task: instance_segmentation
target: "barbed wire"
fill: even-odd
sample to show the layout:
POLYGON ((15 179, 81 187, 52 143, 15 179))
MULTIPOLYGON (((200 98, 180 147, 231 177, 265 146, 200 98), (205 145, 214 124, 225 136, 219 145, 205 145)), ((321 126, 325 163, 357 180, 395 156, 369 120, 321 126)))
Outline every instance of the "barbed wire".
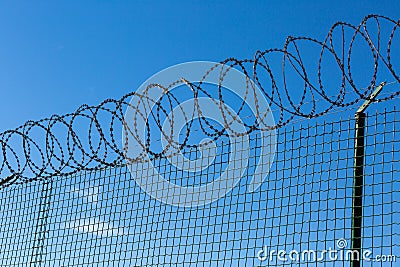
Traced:
MULTIPOLYGON (((220 84, 216 101, 224 104, 224 94, 222 88, 222 83, 230 69, 236 69, 244 73, 249 80, 246 84, 246 92, 235 115, 221 107, 225 123, 224 129, 217 129, 206 119, 200 119, 200 130, 214 141, 223 135, 233 122, 237 121, 246 104, 247 99, 253 99, 257 108, 255 123, 245 123, 246 132, 237 133, 230 129, 237 135, 244 135, 256 130, 267 130, 283 127, 297 118, 316 118, 338 108, 347 108, 362 100, 366 100, 376 85, 378 79, 400 82, 400 78, 393 65, 393 59, 398 59, 399 46, 393 47, 400 22, 381 15, 367 15, 357 26, 343 21, 333 24, 323 41, 308 37, 287 37, 283 48, 275 48, 256 52, 253 59, 244 59, 228 58, 205 73, 203 79, 196 83, 183 78, 169 85, 151 84, 143 93, 131 92, 118 99, 108 99, 96 106, 82 105, 73 113, 52 116, 38 121, 28 121, 20 127, 0 133, 0 145, 2 150, 0 163, 0 183, 0 188, 15 183, 28 182, 37 179, 44 179, 57 175, 67 175, 82 170, 91 170, 105 167, 121 165, 126 158, 124 147, 116 136, 122 128, 134 137, 142 151, 134 158, 129 158, 128 162, 141 161, 146 153, 154 158, 171 155, 171 148, 179 150, 192 146, 187 142, 193 126, 190 115, 184 114, 187 121, 185 136, 181 142, 174 141, 170 133, 164 132, 161 119, 173 105, 179 105, 179 99, 170 89, 179 84, 185 84, 190 88, 194 99, 201 94, 210 98, 214 98, 203 86, 207 76, 218 69, 220 73, 220 84), (124 119, 124 112, 128 109, 133 109, 137 117, 144 118, 150 114, 154 119, 155 125, 151 126, 146 123, 147 132, 145 140, 141 140, 136 123, 128 126, 124 119), (170 142, 160 153, 151 148, 151 134, 156 130, 170 142), (253 83, 260 88, 270 107, 267 111, 258 105, 257 95, 254 91, 253 83), (325 77, 333 75, 338 77, 337 93, 332 94, 332 89, 327 91, 325 77), (161 99, 153 99, 149 93, 152 88, 160 88, 164 91, 161 99), (370 74, 359 70, 356 60, 361 59, 369 62, 369 66, 362 66, 363 70, 371 66, 370 74), (311 70, 307 62, 310 50, 318 53, 311 70), (272 109, 275 119, 275 125, 268 125, 264 119, 272 109), (289 90, 293 81, 302 82, 302 90, 289 90), (273 68, 275 56, 279 56, 282 63, 278 72, 273 68), (362 76, 363 83, 368 80, 368 84, 358 85, 355 76, 362 76), (139 99, 134 106, 129 100, 133 97, 139 99), (143 112, 143 109, 154 105, 155 109, 143 112), (326 63, 329 67, 329 72, 324 71, 326 63), (103 116, 108 117, 107 123, 102 120, 103 116), (80 124, 81 119, 88 121, 80 124), (311 46, 318 46, 315 51, 311 46), (307 53, 306 59, 302 53, 307 53), (362 49, 363 44, 367 49, 362 49)), ((377 103, 395 98, 400 94, 400 90, 394 91, 372 100, 377 103)), ((197 105, 197 113, 202 114, 201 110, 197 105)), ((171 124, 175 123, 172 116, 171 124)))

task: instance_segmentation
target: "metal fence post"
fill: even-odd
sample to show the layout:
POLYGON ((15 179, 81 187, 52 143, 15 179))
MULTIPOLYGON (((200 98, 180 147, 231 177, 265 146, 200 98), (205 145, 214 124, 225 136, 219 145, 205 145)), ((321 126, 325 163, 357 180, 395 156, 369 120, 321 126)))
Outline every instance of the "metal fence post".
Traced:
POLYGON ((366 116, 364 112, 365 110, 381 91, 386 82, 384 82, 379 85, 363 104, 357 111, 355 115, 355 128, 354 151, 354 172, 353 185, 352 208, 352 229, 351 251, 357 251, 358 258, 353 256, 350 267, 360 267, 362 256, 362 231, 363 209, 363 198, 364 176, 365 143, 365 122, 366 116))

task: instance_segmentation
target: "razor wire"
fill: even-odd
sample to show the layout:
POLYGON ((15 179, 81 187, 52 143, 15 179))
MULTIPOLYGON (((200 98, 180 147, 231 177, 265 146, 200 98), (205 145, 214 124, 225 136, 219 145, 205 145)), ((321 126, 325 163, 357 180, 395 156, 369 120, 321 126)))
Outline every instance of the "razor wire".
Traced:
MULTIPOLYGON (((117 129, 123 129, 133 135, 139 144, 140 153, 138 157, 127 159, 130 163, 144 160, 144 153, 155 159, 174 155, 172 147, 180 150, 192 146, 188 142, 189 135, 195 130, 199 130, 214 141, 224 135, 227 128, 236 135, 240 136, 258 130, 276 129, 285 126, 297 118, 314 118, 324 115, 337 108, 350 107, 362 100, 367 100, 371 92, 380 80, 400 82, 400 78, 392 59, 397 57, 396 34, 400 25, 400 21, 379 15, 368 15, 357 26, 346 22, 338 22, 333 25, 324 39, 320 40, 309 37, 287 37, 283 47, 256 52, 253 59, 227 58, 205 73, 203 80, 214 71, 219 71, 218 101, 223 104, 225 98, 222 88, 222 83, 230 70, 237 69, 243 72, 248 78, 243 102, 239 104, 238 114, 233 114, 221 105, 220 110, 225 121, 224 130, 217 129, 206 119, 200 118, 200 129, 193 129, 190 116, 185 116, 187 124, 183 140, 179 142, 172 139, 171 134, 163 130, 161 118, 175 105, 180 105, 179 98, 169 89, 178 84, 185 85, 190 89, 193 99, 197 99, 200 94, 206 97, 214 98, 206 89, 202 81, 195 83, 183 77, 171 85, 151 84, 144 93, 131 92, 118 99, 108 99, 96 106, 82 105, 73 113, 52 116, 38 121, 28 121, 16 129, 4 131, 0 135, 1 156, 0 164, 1 188, 14 183, 28 182, 37 179, 44 179, 58 175, 68 175, 85 170, 89 171, 105 167, 119 166, 124 163, 126 154, 117 137, 117 129), (147 125, 146 139, 142 140, 135 125, 126 125, 123 112, 127 109, 136 110, 136 116, 147 118, 138 108, 153 105, 157 108, 147 111, 154 119, 154 126, 147 125), (237 121, 247 98, 254 98, 257 110, 255 123, 244 123, 245 132, 236 132, 230 126, 237 121), (370 73, 363 73, 363 81, 368 80, 367 86, 363 86, 357 81, 355 55, 360 47, 359 42, 367 48, 369 61, 370 73), (266 115, 259 106, 253 83, 261 89, 270 107, 275 117, 275 125, 268 125, 264 119, 266 115), (336 69, 338 77, 337 85, 333 87, 329 84, 329 95, 325 80, 328 75, 324 67, 329 60, 336 69), (310 68, 301 52, 304 44, 308 47, 316 46, 319 56, 310 68), (154 150, 150 144, 155 131, 171 142, 161 151, 154 150), (302 89, 293 94, 294 90, 289 90, 292 77, 302 84, 302 89), (161 89, 163 94, 160 100, 153 99, 150 92, 155 88, 161 89), (277 71, 272 63, 277 55, 281 61, 281 67, 277 71), (135 106, 129 100, 133 97, 139 98, 135 106), (109 117, 105 124, 100 117, 109 117), (338 89, 335 95, 331 93, 334 88, 338 89), (85 124, 78 124, 82 120, 86 120, 85 124)), ((392 99, 400 94, 400 90, 394 91, 372 101, 380 102, 392 99)), ((202 111, 197 105, 195 110, 201 115, 202 111)), ((174 125, 173 116, 170 123, 174 125)))

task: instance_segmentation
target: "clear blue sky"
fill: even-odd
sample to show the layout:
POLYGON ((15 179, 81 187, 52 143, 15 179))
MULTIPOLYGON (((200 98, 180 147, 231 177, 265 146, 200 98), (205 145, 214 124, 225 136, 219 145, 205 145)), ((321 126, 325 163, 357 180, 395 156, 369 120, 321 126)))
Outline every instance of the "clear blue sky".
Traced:
POLYGON ((400 13, 400 2, 396 1, 306 1, 232 1, 228 3, 206 1, 180 2, 174 1, 167 3, 151 1, 80 1, 0 1, 0 82, 1 94, 0 117, 0 131, 15 127, 30 119, 39 119, 55 113, 65 113, 73 111, 82 103, 95 104, 109 97, 118 98, 124 94, 135 89, 150 76, 161 69, 178 63, 195 60, 220 61, 227 57, 251 58, 256 50, 282 46, 287 35, 307 35, 322 39, 331 25, 338 20, 342 20, 357 23, 368 13, 377 13, 396 18, 400 13))
MULTIPOLYGON (((228 3, 205 1, 182 2, 132 1, 34 1, 0 1, 0 86, 1 90, 0 113, 0 131, 16 127, 30 119, 38 119, 52 115, 72 112, 82 103, 96 104, 107 98, 118 98, 135 89, 153 74, 169 66, 188 61, 199 60, 219 61, 229 57, 252 58, 255 51, 282 46, 287 35, 303 35, 323 39, 331 25, 339 19, 356 24, 367 14, 376 13, 398 19, 400 14, 400 1, 348 1, 232 1, 228 3)), ((200 221, 201 213, 178 211, 173 207, 158 205, 148 201, 131 201, 130 196, 136 196, 138 188, 125 174, 113 173, 99 173, 104 177, 95 181, 102 185, 103 180, 116 176, 116 183, 133 183, 121 185, 120 203, 129 203, 127 212, 122 204, 109 205, 107 200, 117 197, 109 187, 115 185, 104 182, 104 189, 95 184, 90 187, 92 194, 78 188, 85 175, 65 180, 55 189, 68 191, 55 191, 55 196, 61 198, 52 203, 69 209, 68 201, 76 200, 76 217, 88 215, 88 211, 110 215, 110 225, 130 225, 130 229, 136 230, 136 225, 148 227, 164 226, 156 235, 161 235, 170 224, 177 223, 177 229, 186 231, 181 235, 194 236, 193 243, 203 242, 201 249, 209 248, 204 238, 226 231, 216 227, 227 221, 234 224, 228 235, 211 245, 236 246, 237 250, 228 250, 226 258, 233 257, 228 253, 233 253, 238 263, 240 249, 249 248, 246 255, 254 255, 264 242, 259 236, 277 236, 277 231, 283 233, 292 226, 278 220, 294 217, 280 206, 279 201, 287 201, 278 193, 274 199, 268 199, 264 193, 274 191, 274 183, 268 184, 254 196, 241 194, 244 187, 237 187, 230 198, 220 199, 220 204, 246 200, 246 209, 253 210, 251 221, 244 218, 244 212, 221 212, 225 208, 230 209, 229 205, 213 206, 205 217, 220 221, 214 223, 215 228, 206 228, 214 222, 200 221), (268 210, 266 228, 262 230, 265 215, 261 205, 274 207, 268 210), (102 189, 104 199, 96 199, 95 191, 102 189), (245 236, 251 244, 241 244, 241 235, 245 236), (199 224, 201 228, 197 235, 192 233, 199 224), (252 229, 248 239, 247 232, 235 229, 252 229), (78 198, 77 194, 85 194, 84 198, 78 198), (253 209, 251 202, 260 206, 253 209), (189 227, 178 223, 191 223, 189 227), (224 243, 224 238, 233 240, 224 243), (272 186, 268 192, 266 186, 272 186)), ((80 260, 86 249, 91 250, 90 243, 78 243, 79 251, 67 250, 66 254, 55 254, 54 251, 64 249, 64 243, 56 241, 67 233, 69 238, 86 240, 93 237, 73 234, 64 229, 70 225, 53 225, 62 229, 53 233, 46 242, 55 244, 47 253, 48 264, 54 264, 49 260, 58 257, 67 262, 80 260)), ((126 244, 126 258, 141 261, 152 260, 147 251, 153 244, 147 242, 143 250, 136 251, 137 240, 146 240, 146 233, 133 234, 119 243, 126 244)), ((74 214, 52 214, 54 222, 74 223, 74 214)), ((320 163, 317 173, 326 182, 336 169, 332 166, 332 172, 325 171, 329 166, 320 163)), ((167 254, 174 249, 180 252, 186 249, 184 245, 177 246, 180 236, 176 235, 167 246, 167 254)), ((99 251, 115 248, 110 246, 99 247, 101 237, 98 237, 95 257, 104 257, 99 251)), ((334 243, 339 233, 326 230, 330 244, 334 243)), ((332 216, 337 213, 327 212, 329 201, 319 201, 326 207, 321 216, 332 216)), ((306 174, 293 173, 294 179, 314 179, 306 174)), ((11 231, 5 231, 10 241, 15 240, 11 231)), ((299 216, 298 226, 305 226, 303 217, 299 216)), ((282 189, 287 185, 276 183, 276 188, 282 189)), ((157 236, 151 241, 166 242, 157 236)), ((56 207, 55 211, 62 212, 64 208, 56 207)), ((324 182, 322 189, 332 185, 324 182)), ((335 175, 331 181, 341 181, 335 175)), ((302 202, 317 203, 298 198, 302 202)), ((276 178, 283 173, 275 171, 276 178)), ((149 197, 142 192, 139 197, 149 197)), ((352 156, 352 149, 345 150, 352 156)), ((280 158, 280 163, 285 162, 286 158, 280 158)), ((311 230, 302 229, 309 235, 311 230)), ((199 252, 194 250, 188 257, 199 252)), ((10 255, 21 250, 13 250, 10 255)))

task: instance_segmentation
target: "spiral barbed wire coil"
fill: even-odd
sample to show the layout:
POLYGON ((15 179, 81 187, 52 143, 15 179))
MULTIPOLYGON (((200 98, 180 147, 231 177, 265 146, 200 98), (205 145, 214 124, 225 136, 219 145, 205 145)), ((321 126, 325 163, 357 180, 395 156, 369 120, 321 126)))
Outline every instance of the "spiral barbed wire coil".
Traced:
MULTIPOLYGON (((242 59, 228 58, 219 64, 225 66, 220 73, 221 84, 230 67, 241 71, 261 89, 275 116, 275 126, 264 123, 245 124, 248 133, 256 130, 283 127, 298 117, 313 118, 321 116, 337 108, 349 107, 362 100, 367 100, 378 80, 392 80, 399 84, 400 78, 393 63, 400 55, 393 52, 400 51, 394 44, 396 40, 396 32, 400 25, 400 21, 379 15, 368 15, 357 26, 344 22, 336 22, 330 29, 323 41, 308 37, 287 37, 284 47, 255 52, 254 59, 242 59), (309 51, 315 45, 318 55, 312 63, 312 70, 302 52, 304 44, 309 51), (360 72, 355 61, 360 58, 365 59, 371 68, 370 73, 360 72), (330 90, 328 94, 324 80, 331 76, 337 76, 338 84, 333 86, 339 90, 332 95, 332 83, 329 83, 330 90), (294 80, 302 83, 302 91, 289 91, 290 85, 294 80), (279 73, 273 68, 276 55, 280 57, 279 73), (357 76, 362 76, 362 86, 357 80, 357 76), (363 45, 368 56, 360 52, 363 45), (329 67, 329 73, 324 72, 326 63, 329 67), (334 67, 336 74, 331 74, 334 67)), ((179 104, 179 100, 169 88, 177 83, 189 86, 195 99, 200 93, 208 97, 213 98, 202 86, 202 82, 192 83, 184 78, 171 85, 151 84, 144 93, 131 92, 118 99, 108 99, 96 106, 82 105, 75 112, 63 115, 56 115, 37 121, 28 121, 20 127, 0 133, 0 144, 2 152, 0 156, 0 188, 15 183, 28 182, 37 179, 44 179, 57 175, 67 175, 82 170, 90 170, 123 164, 125 157, 124 148, 119 145, 116 128, 121 127, 133 135, 140 144, 141 154, 147 153, 156 158, 170 155, 169 147, 180 149, 190 146, 187 141, 192 129, 191 119, 187 118, 188 124, 183 141, 178 143, 170 138, 170 134, 163 131, 160 117, 174 104, 179 104), (135 109, 138 116, 145 117, 137 107, 141 106, 145 107, 156 104, 157 109, 149 111, 156 123, 155 127, 147 126, 146 140, 141 140, 134 125, 126 125, 123 112, 128 108, 135 109), (171 142, 163 151, 157 152, 151 148, 151 131, 157 131, 171 142), (163 89, 163 98, 155 101, 148 92, 155 87, 163 89), (131 104, 129 98, 138 97, 137 106, 131 104), (105 124, 100 117, 109 117, 105 124), (86 120, 84 124, 78 122, 86 120)), ((224 134, 206 120, 200 120, 200 131, 215 140, 224 134)), ((220 109, 225 121, 224 127, 229 127, 237 117, 226 110, 220 109)), ((245 104, 246 98, 253 98, 257 106, 257 96, 253 94, 251 86, 247 86, 243 102, 239 108, 238 115, 245 104)), ((381 102, 395 98, 400 94, 400 90, 394 91, 372 101, 381 102)), ((223 91, 218 87, 218 101, 224 102, 223 91)), ((259 112, 255 114, 262 123, 265 115, 259 112)), ((131 162, 139 161, 143 158, 139 156, 128 161, 131 162)), ((215 66, 205 73, 205 77, 219 66, 215 66)), ((239 135, 246 133, 235 133, 239 135)))

